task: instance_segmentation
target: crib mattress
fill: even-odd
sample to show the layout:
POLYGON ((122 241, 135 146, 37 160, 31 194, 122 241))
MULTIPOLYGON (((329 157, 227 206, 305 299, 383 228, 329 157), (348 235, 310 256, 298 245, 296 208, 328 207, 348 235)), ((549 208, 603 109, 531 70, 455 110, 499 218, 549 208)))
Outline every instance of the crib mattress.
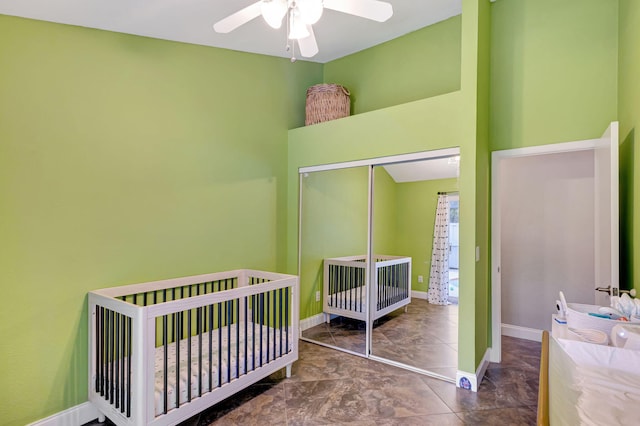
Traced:
MULTIPOLYGON (((211 387, 209 383, 209 332, 202 333, 202 359, 199 354, 200 347, 198 335, 191 337, 191 357, 189 362, 188 355, 189 339, 180 340, 180 349, 179 382, 176 379, 176 357, 177 347, 175 343, 168 344, 167 410, 176 408, 176 383, 179 383, 179 401, 180 405, 188 401, 188 383, 189 379, 188 362, 191 364, 190 377, 191 399, 218 387, 279 357, 287 353, 287 343, 290 352, 293 342, 293 336, 289 327, 288 340, 286 331, 247 322, 247 334, 245 338, 245 325, 242 321, 239 325, 240 331, 239 342, 236 333, 236 325, 227 326, 211 331, 211 387), (247 345, 246 368, 245 372, 245 340, 247 345)), ((164 345, 155 350, 155 412, 157 416, 164 412, 164 345)))
POLYGON ((328 296, 328 306, 334 309, 339 309, 354 312, 365 312, 366 292, 366 287, 362 287, 357 290, 347 290, 340 292, 334 293, 328 296))
MULTIPOLYGON (((363 290, 347 290, 332 294, 329 296, 328 306, 333 309, 339 309, 351 312, 365 312, 366 294, 365 286, 360 288, 363 290)), ((379 290, 381 294, 389 294, 388 300, 392 303, 396 303, 409 298, 396 294, 397 288, 389 286, 386 292, 383 286, 379 286, 379 290)))

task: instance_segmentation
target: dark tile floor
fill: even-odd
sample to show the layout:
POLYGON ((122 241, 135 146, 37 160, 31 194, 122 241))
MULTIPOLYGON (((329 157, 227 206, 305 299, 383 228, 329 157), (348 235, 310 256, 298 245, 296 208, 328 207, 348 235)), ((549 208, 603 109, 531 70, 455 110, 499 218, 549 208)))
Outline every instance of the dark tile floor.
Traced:
POLYGON ((305 342, 300 342, 299 360, 294 364, 292 378, 286 379, 281 371, 182 423, 183 426, 218 425, 357 425, 535 425, 536 413, 540 343, 503 336, 503 363, 490 365, 477 393, 462 390, 449 383, 359 357, 305 342))

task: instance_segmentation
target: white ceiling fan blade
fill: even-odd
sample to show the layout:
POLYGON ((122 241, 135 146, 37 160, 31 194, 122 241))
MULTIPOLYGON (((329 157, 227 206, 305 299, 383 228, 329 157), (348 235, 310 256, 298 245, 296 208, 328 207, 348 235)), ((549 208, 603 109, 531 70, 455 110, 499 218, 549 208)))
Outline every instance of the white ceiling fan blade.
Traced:
POLYGON ((309 32, 309 36, 298 40, 299 47, 301 56, 308 58, 315 56, 319 51, 317 43, 313 29, 311 25, 307 25, 307 29, 309 32))
POLYGON ((245 8, 240 10, 217 22, 213 26, 214 30, 219 33, 228 33, 242 25, 256 18, 261 15, 261 6, 260 8, 261 1, 252 4, 245 8))
POLYGON ((324 7, 330 9, 341 12, 358 16, 380 22, 383 22, 389 19, 393 14, 393 9, 391 4, 386 2, 375 0, 324 0, 324 7))

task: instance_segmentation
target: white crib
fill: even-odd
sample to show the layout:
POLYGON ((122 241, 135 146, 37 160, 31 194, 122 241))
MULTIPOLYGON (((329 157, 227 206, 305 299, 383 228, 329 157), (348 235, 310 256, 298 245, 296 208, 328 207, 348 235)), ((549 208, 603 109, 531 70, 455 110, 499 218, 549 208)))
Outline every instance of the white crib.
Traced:
POLYGON ((99 290, 89 292, 89 400, 116 425, 175 425, 282 368, 290 375, 292 363, 297 360, 299 311, 298 280, 296 276, 249 270, 238 270, 99 290))
MULTIPOLYGON (((367 260, 365 255, 324 259, 323 289, 323 309, 327 323, 332 315, 337 315, 349 318, 366 321, 366 304, 367 292, 365 283, 367 260)), ((372 291, 371 310, 371 319, 375 320, 395 310, 408 305, 411 301, 411 257, 376 255, 371 278, 372 291)))

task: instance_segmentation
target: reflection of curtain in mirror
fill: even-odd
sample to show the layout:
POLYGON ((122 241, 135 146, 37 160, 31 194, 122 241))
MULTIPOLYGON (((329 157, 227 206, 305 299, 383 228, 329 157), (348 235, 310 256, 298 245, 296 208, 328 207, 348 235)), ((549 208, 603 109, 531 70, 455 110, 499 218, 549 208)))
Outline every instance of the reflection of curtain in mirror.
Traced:
POLYGON ((429 287, 427 297, 429 303, 439 305, 447 305, 449 294, 449 241, 448 237, 449 231, 448 195, 439 192, 435 219, 433 243, 431 265, 429 287))

